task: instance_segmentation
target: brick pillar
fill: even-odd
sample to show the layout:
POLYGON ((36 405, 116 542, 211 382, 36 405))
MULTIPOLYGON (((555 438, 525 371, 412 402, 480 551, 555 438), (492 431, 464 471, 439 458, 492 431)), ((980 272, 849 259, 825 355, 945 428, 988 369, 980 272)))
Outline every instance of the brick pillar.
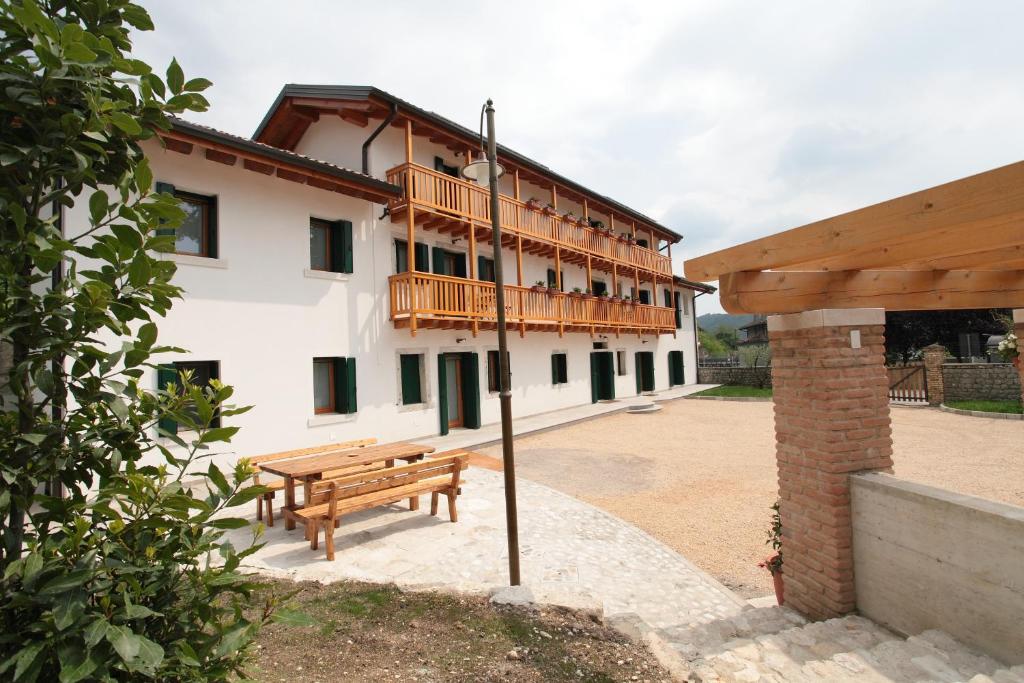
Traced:
POLYGON ((1018 372, 1020 376, 1021 390, 1022 395, 1021 399, 1024 404, 1024 353, 1019 352, 1024 343, 1024 309, 1016 309, 1013 311, 1014 333, 1018 339, 1018 344, 1019 354, 1016 363, 1018 372))
POLYGON ((815 618, 827 618, 851 612, 856 606, 853 570, 851 507, 848 475, 855 472, 892 469, 892 448, 884 341, 884 309, 826 310, 768 317, 769 336, 773 359, 774 406, 777 442, 777 460, 783 530, 783 570, 787 605, 815 618))
POLYGON ((943 404, 945 399, 944 390, 944 380, 942 370, 946 355, 946 348, 936 343, 924 348, 923 353, 928 399, 929 406, 937 406, 943 404))

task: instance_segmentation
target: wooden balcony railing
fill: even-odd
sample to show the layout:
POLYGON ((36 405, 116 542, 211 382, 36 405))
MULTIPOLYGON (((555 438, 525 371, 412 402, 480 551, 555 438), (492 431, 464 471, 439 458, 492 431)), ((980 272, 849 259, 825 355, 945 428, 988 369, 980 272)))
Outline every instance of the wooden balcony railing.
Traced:
MULTIPOLYGON (((569 223, 560 216, 548 214, 530 207, 525 203, 501 194, 499 200, 500 222, 503 230, 577 251, 624 266, 630 270, 636 268, 667 277, 672 275, 671 262, 668 257, 654 250, 622 241, 606 232, 569 223)), ((489 191, 474 184, 415 164, 406 163, 387 171, 387 181, 403 188, 403 198, 391 201, 391 209, 402 206, 410 199, 417 205, 437 212, 490 226, 489 191)))
MULTIPOLYGON (((557 293, 510 285, 505 285, 505 303, 507 323, 535 327, 540 326, 571 331, 608 330, 657 334, 676 332, 674 313, 671 308, 557 293)), ((401 325, 414 314, 416 319, 467 323, 453 326, 466 327, 473 323, 495 323, 497 313, 495 283, 418 272, 393 275, 389 279, 392 320, 401 325)))

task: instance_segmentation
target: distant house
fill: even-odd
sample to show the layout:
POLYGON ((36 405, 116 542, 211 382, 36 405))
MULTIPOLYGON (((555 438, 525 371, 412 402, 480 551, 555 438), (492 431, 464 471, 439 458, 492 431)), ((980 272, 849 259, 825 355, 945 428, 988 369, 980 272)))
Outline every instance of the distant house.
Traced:
POLYGON ((741 346, 768 343, 768 335, 767 320, 765 315, 755 315, 754 320, 742 326, 737 329, 737 343, 741 346))

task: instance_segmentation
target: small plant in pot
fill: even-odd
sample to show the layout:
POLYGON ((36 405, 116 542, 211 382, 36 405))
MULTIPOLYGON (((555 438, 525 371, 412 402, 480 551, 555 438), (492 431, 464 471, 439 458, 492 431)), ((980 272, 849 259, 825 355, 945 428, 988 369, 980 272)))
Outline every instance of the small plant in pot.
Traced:
POLYGON ((604 228, 604 224, 603 221, 599 220, 592 219, 588 219, 590 227, 600 230, 604 228))
POLYGON ((563 219, 567 222, 573 225, 578 224, 578 219, 573 212, 570 211, 563 216, 563 219))
POLYGON ((782 526, 780 512, 780 504, 777 500, 771 508, 773 512, 768 537, 766 544, 771 546, 773 553, 757 566, 767 569, 772 575, 777 602, 780 606, 784 604, 783 566, 782 543, 782 526))
POLYGON ((534 285, 531 289, 536 292, 547 292, 547 285, 543 280, 539 280, 534 283, 534 285))
POLYGON ((535 210, 541 210, 542 206, 538 199, 532 197, 527 200, 526 204, 528 208, 535 210))
POLYGON ((584 292, 584 298, 590 299, 594 298, 594 296, 591 290, 592 289, 587 288, 584 292))
POLYGON ((623 299, 623 300, 626 304, 633 305, 636 303, 630 295, 626 295, 623 299))
POLYGON ((572 296, 577 297, 577 298, 582 297, 583 293, 582 289, 579 287, 574 287, 571 293, 572 296))
POLYGON ((546 214, 551 216, 556 215, 557 211, 555 207, 550 202, 544 206, 543 211, 546 214))

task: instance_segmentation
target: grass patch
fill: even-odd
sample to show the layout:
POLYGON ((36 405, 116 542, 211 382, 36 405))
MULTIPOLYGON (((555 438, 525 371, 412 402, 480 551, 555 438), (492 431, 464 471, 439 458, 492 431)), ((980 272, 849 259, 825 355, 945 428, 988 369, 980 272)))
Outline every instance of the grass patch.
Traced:
POLYGON ((772 397, 772 388, 760 388, 748 386, 740 386, 724 385, 692 394, 696 396, 746 397, 751 397, 768 398, 772 397))
POLYGON ((275 581, 276 593, 293 594, 288 606, 309 615, 312 625, 270 624, 259 633, 255 664, 249 672, 251 679, 263 683, 341 680, 356 682, 385 680, 512 681, 519 683, 578 682, 603 683, 626 680, 666 680, 670 679, 648 650, 582 614, 556 609, 535 611, 491 605, 486 598, 433 592, 406 592, 390 585, 344 582, 326 585, 275 581))
POLYGON ((1024 409, 1020 401, 998 400, 964 400, 960 401, 950 401, 946 402, 947 406, 958 409, 985 412, 1012 414, 1020 414, 1024 413, 1024 409))

